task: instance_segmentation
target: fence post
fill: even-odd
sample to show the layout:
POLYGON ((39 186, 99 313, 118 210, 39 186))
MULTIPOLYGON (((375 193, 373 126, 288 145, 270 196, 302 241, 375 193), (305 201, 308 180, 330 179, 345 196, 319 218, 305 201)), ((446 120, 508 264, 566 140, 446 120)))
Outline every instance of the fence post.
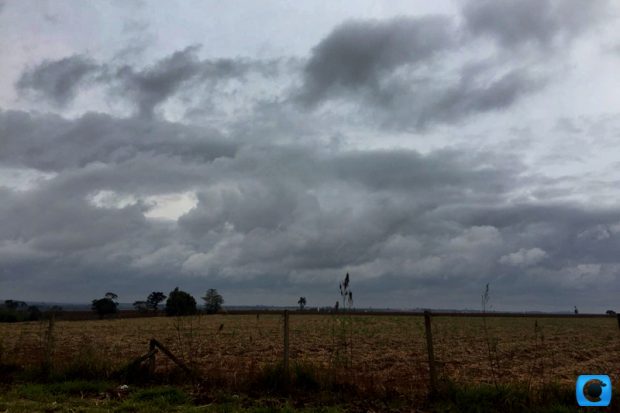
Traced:
POLYGON ((617 314, 618 327, 620 330, 620 312, 619 314, 617 314))
POLYGON ((286 377, 288 380, 289 370, 289 311, 284 309, 284 327, 283 331, 284 341, 284 355, 283 353, 284 370, 286 377))
POLYGON ((155 361, 156 346, 155 342, 153 339, 149 341, 149 352, 150 356, 148 360, 148 370, 150 375, 152 376, 155 370, 155 365, 156 359, 155 361))
POLYGON ((437 380, 433 347, 433 342, 431 324, 431 312, 427 310, 424 313, 425 327, 427 347, 428 357, 429 362, 430 384, 430 393, 432 397, 436 394, 437 386, 437 380))

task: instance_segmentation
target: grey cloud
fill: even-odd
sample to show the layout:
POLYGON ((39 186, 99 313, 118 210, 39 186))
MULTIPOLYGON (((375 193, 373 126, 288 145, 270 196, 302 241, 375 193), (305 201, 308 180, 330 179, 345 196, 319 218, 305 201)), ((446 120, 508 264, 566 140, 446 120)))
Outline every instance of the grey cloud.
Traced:
POLYGON ((546 252, 539 248, 535 248, 527 249, 522 248, 518 251, 502 256, 499 261, 502 265, 503 264, 518 266, 527 266, 534 265, 538 263, 547 257, 546 252))
POLYGON ((416 130, 421 131, 432 125, 439 124, 453 124, 475 115, 507 109, 523 98, 540 90, 548 83, 546 79, 527 69, 515 68, 501 75, 491 75, 496 67, 491 63, 487 65, 477 66, 473 69, 468 66, 463 68, 450 80, 437 81, 431 76, 417 82, 413 87, 405 80, 399 79, 388 82, 379 90, 366 89, 359 97, 360 105, 359 109, 372 122, 382 128, 400 130, 416 130))
POLYGON ((335 176, 360 182, 375 190, 386 189, 398 189, 408 191, 444 190, 458 192, 460 187, 474 188, 481 194, 487 191, 503 192, 514 185, 514 172, 522 168, 518 160, 507 157, 497 158, 496 154, 466 154, 453 150, 438 150, 424 157, 415 151, 385 151, 361 152, 346 153, 332 161, 332 166, 336 173, 335 176), (499 166, 500 161, 503 165, 499 166))
POLYGON ((112 81, 119 81, 121 85, 113 90, 128 97, 136 103, 139 115, 148 118, 152 117, 155 109, 169 98, 179 92, 183 87, 191 85, 197 87, 193 93, 205 93, 203 88, 212 88, 222 82, 233 79, 243 81, 245 76, 251 72, 266 76, 270 76, 278 71, 278 62, 273 60, 258 61, 247 59, 214 59, 200 60, 196 54, 200 46, 191 46, 160 60, 151 66, 138 70, 131 66, 123 66, 112 73, 112 81))
POLYGON ((218 131, 212 129, 178 125, 162 121, 146 121, 137 118, 117 119, 105 114, 89 113, 72 122, 55 115, 33 115, 18 111, 0 112, 0 145, 4 148, 0 153, 0 161, 7 165, 33 168, 45 171, 59 171, 63 169, 83 167, 90 163, 116 164, 142 155, 177 157, 185 161, 204 162, 220 157, 234 155, 238 145, 227 141, 218 131))
POLYGON ((352 104, 365 115, 369 121, 386 128, 422 130, 433 123, 454 123, 473 115, 509 108, 523 97, 543 88, 547 81, 533 68, 526 68, 518 59, 508 56, 474 60, 464 58, 465 54, 456 46, 468 49, 474 46, 473 42, 462 36, 462 29, 447 18, 428 17, 424 18, 402 18, 380 22, 370 21, 350 22, 335 29, 314 48, 303 72, 303 82, 295 97, 297 101, 311 107, 334 100, 352 104))
MULTIPOLYGON (((137 113, 121 118, 93 112, 74 118, 18 111, 0 111, 0 168, 0 177, 9 179, 11 169, 48 172, 47 177, 26 188, 8 189, 0 178, 0 288, 8 295, 84 297, 115 289, 128 301, 143 297, 146 288, 168 289, 180 285, 200 294, 205 287, 220 287, 230 303, 254 295, 278 304, 302 291, 317 301, 336 293, 336 279, 350 270, 360 306, 384 304, 388 295, 393 306, 477 306, 482 288, 487 282, 516 309, 571 305, 581 299, 594 308, 616 302, 619 286, 620 213, 615 209, 561 200, 585 182, 577 174, 556 179, 541 177, 514 147, 481 140, 459 147, 446 147, 422 132, 430 125, 455 123, 477 114, 505 109, 546 86, 545 63, 536 60, 541 50, 561 44, 586 27, 565 12, 551 16, 549 11, 566 7, 552 2, 544 5, 527 33, 519 34, 520 27, 495 27, 484 20, 504 4, 467 5, 466 26, 457 26, 458 19, 435 17, 349 22, 338 27, 316 46, 303 67, 296 61, 283 69, 279 61, 241 59, 199 59, 196 47, 189 47, 146 66, 82 61, 93 65, 80 78, 50 61, 23 74, 23 91, 42 93, 53 101, 67 103, 90 80, 136 105, 137 113), (241 103, 214 123, 196 108, 196 119, 202 126, 163 121, 156 113, 170 99, 210 93, 220 87, 241 103), (426 148, 425 153, 407 149, 378 149, 327 141, 332 136, 375 135, 381 127, 417 131, 402 138, 426 148), (153 197, 192 192, 198 202, 176 221, 147 218, 153 197), (488 35, 496 39, 485 58, 473 52, 479 39, 488 35), (103 192, 126 204, 93 202, 94 196, 103 192), (597 281, 597 296, 584 296, 583 283, 597 281), (539 51, 523 46, 511 57, 502 47, 540 45, 539 51), (286 89, 298 73, 301 77, 300 89, 286 89), (276 91, 264 99, 260 92, 274 84, 276 91), (52 79, 35 87, 35 76, 52 79)), ((227 110, 238 102, 231 100, 214 100, 227 110)), ((444 135, 461 134, 461 129, 451 128, 444 135)), ((552 132, 566 134, 569 124, 552 132)))
POLYGON ((620 216, 617 211, 581 210, 568 204, 517 205, 509 201, 513 190, 542 182, 524 176, 524 167, 516 157, 477 151, 437 150, 424 155, 410 150, 329 151, 307 144, 269 145, 237 142, 225 156, 214 156, 209 147, 194 146, 192 156, 185 152, 186 143, 209 139, 183 125, 140 119, 118 119, 95 114, 72 120, 5 112, 3 119, 23 126, 11 129, 10 137, 20 130, 19 142, 38 141, 37 128, 57 131, 47 135, 46 148, 64 147, 68 130, 83 138, 91 130, 95 142, 45 156, 29 150, 0 160, 4 164, 17 159, 23 167, 53 167, 57 175, 25 192, 0 189, 0 219, 7 224, 0 229, 0 259, 5 269, 0 278, 4 289, 12 273, 50 287, 50 291, 66 291, 65 284, 84 284, 82 291, 92 295, 109 286, 139 294, 141 280, 171 288, 170 284, 202 285, 206 280, 241 295, 239 282, 252 291, 275 288, 293 294, 301 286, 311 294, 324 295, 338 275, 348 270, 357 277, 359 297, 371 297, 375 291, 395 292, 406 286, 430 289, 446 287, 469 294, 473 286, 492 281, 499 291, 511 290, 517 295, 537 286, 547 287, 558 281, 567 297, 579 290, 578 280, 598 268, 612 284, 620 273, 616 269, 620 216), (139 197, 186 190, 197 192, 198 204, 176 222, 163 222, 143 217, 150 208, 139 197), (138 201, 124 207, 96 207, 88 197, 99 189, 138 197, 138 201), (130 156, 111 155, 128 143, 130 156), (542 261, 533 253, 537 248, 548 255, 542 261), (97 140, 109 142, 111 147, 97 148, 97 140), (75 148, 94 146, 95 150, 83 153, 75 148), (526 266, 511 265, 520 259, 526 266))
POLYGON ((22 74, 15 86, 21 91, 33 91, 44 98, 59 105, 65 105, 73 99, 79 87, 89 76, 94 74, 98 69, 98 65, 85 56, 76 55, 53 61, 45 61, 33 68, 28 69, 22 74))
MULTIPOLYGON (((93 84, 101 85, 111 94, 116 97, 120 96, 135 104, 139 115, 144 118, 152 118, 157 107, 189 86, 194 87, 193 94, 206 94, 220 83, 233 79, 243 81, 245 76, 252 72, 265 77, 273 76, 281 69, 278 60, 255 60, 239 58, 235 59, 199 59, 197 52, 200 46, 191 46, 163 58, 148 66, 141 68, 127 64, 108 64, 98 63, 83 56, 72 56, 57 60, 45 61, 23 73, 16 85, 19 92, 32 91, 57 104, 66 105, 74 98, 89 77, 93 84)), ((284 60, 284 67, 289 64, 284 60)))
POLYGON ((170 56, 159 61, 154 65, 138 72, 130 66, 121 67, 115 74, 121 81, 121 89, 122 93, 131 95, 136 102, 140 115, 147 117, 152 116, 154 108, 175 92, 185 82, 197 75, 200 69, 200 63, 195 53, 197 47, 190 47, 174 53, 170 56))
POLYGON ((34 251, 53 254, 50 259, 56 259, 59 254, 79 255, 81 251, 104 246, 114 241, 121 240, 133 232, 145 229, 146 221, 139 205, 120 209, 100 209, 88 204, 86 199, 55 191, 53 185, 24 193, 4 193, 2 206, 0 212, 3 217, 13 217, 0 231, 2 240, 21 243, 34 251))
MULTIPOLYGON (((418 249, 445 225, 427 214, 444 202, 492 202, 484 192, 493 191, 494 199, 510 185, 495 188, 489 184, 493 176, 506 176, 511 174, 499 164, 475 172, 475 159, 452 152, 434 153, 427 157, 413 152, 374 151, 363 153, 346 153, 330 156, 317 155, 303 159, 293 156, 271 156, 260 163, 271 167, 252 172, 253 179, 244 174, 242 180, 225 181, 199 195, 199 205, 179 220, 180 228, 198 239, 210 253, 200 253, 188 261, 188 267, 214 274, 224 272, 241 274, 263 268, 263 272, 280 273, 290 268, 311 273, 328 269, 333 271, 353 265, 368 266, 381 258, 396 233, 410 238, 412 247, 418 249), (277 170, 289 171, 287 175, 273 174, 277 170)), ((402 256, 398 255, 385 261, 384 267, 375 266, 373 270, 385 272, 413 271, 416 275, 421 270, 402 264, 402 256)), ((452 260, 475 261, 470 254, 478 255, 477 247, 464 249, 452 258, 444 257, 442 268, 452 260)), ((404 254, 418 256, 411 249, 404 254)), ((418 251, 421 255, 416 259, 423 260, 423 251, 418 251)))
POLYGON ((440 89, 435 89, 431 87, 423 94, 424 98, 416 98, 415 93, 406 94, 398 99, 398 106, 393 113, 386 117, 386 122, 405 125, 412 122, 419 127, 423 127, 430 123, 438 121, 450 123, 472 114, 504 109, 512 105, 520 98, 539 89, 546 83, 544 79, 536 78, 526 70, 516 69, 496 79, 489 79, 479 74, 462 73, 460 79, 453 85, 440 89), (419 108, 418 113, 404 112, 410 105, 419 108))
POLYGON ((423 17, 421 18, 400 18, 384 21, 356 21, 345 23, 335 29, 312 50, 312 54, 304 69, 304 86, 297 98, 305 104, 313 105, 323 99, 343 90, 354 90, 378 85, 382 76, 404 65, 414 63, 423 64, 439 53, 455 45, 453 25, 449 18, 441 17, 423 17))
POLYGON ((620 218, 618 211, 611 208, 586 208, 569 204, 569 203, 548 202, 537 205, 517 204, 506 207, 480 208, 475 211, 464 208, 459 213, 459 220, 466 225, 491 225, 508 234, 519 234, 524 243, 544 250, 551 258, 546 264, 557 270, 562 263, 571 265, 584 264, 615 263, 617 260, 615 251, 620 247, 620 239, 618 233, 620 218))
POLYGON ((547 49, 553 46, 560 46, 577 36, 595 23, 604 18, 609 4, 607 0, 596 0, 584 2, 577 0, 503 0, 499 1, 487 0, 467 1, 462 11, 466 27, 473 35, 485 35, 497 40, 504 47, 512 48, 516 46, 531 45, 547 49))

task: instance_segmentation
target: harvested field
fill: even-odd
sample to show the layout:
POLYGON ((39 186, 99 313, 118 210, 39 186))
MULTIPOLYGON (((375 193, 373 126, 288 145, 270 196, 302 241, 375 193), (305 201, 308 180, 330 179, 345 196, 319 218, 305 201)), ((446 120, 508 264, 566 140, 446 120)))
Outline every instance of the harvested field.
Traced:
MULTIPOLYGON (((482 317, 441 317, 433 317, 434 348, 440 376, 464 383, 492 382, 494 374, 501 383, 522 382, 538 385, 549 382, 574 383, 576 375, 584 373, 609 373, 616 382, 620 377, 620 332, 615 318, 551 318, 537 317, 509 318, 487 317, 488 335, 484 334, 482 317), (490 359, 498 361, 492 369, 490 359)), ((118 367, 145 353, 150 338, 156 338, 186 362, 196 364, 205 375, 224 376, 233 381, 243 378, 265 365, 277 363, 282 357, 283 349, 282 316, 277 314, 261 315, 221 315, 169 318, 164 317, 79 321, 59 321, 55 322, 53 360, 56 365, 62 365, 88 354, 118 367)), ((357 378, 370 381, 377 386, 409 392, 427 384, 428 368, 423 318, 419 316, 369 316, 357 315, 352 317, 352 366, 345 370, 357 378)), ((290 316, 290 355, 292 363, 300 362, 329 367, 333 359, 339 320, 329 315, 296 315, 290 316)), ((43 361, 47 322, 0 324, 0 362, 27 366, 43 361)), ((158 369, 165 369, 173 366, 164 357, 158 357, 158 369)))

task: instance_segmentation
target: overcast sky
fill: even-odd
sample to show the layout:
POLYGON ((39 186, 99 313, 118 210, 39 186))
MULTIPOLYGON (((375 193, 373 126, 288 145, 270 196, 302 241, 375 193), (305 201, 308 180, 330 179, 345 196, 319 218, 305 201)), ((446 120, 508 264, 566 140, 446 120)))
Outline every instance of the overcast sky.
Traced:
POLYGON ((484 285, 490 282, 491 304, 497 310, 620 310, 620 9, 615 2, 599 0, 353 1, 326 2, 250 1, 52 1, 0 0, 0 298, 83 303, 113 290, 124 303, 144 299, 151 290, 169 291, 177 286, 198 296, 210 287, 219 289, 228 304, 294 305, 300 295, 311 305, 333 305, 339 297, 338 282, 349 271, 356 307, 479 308, 484 285))

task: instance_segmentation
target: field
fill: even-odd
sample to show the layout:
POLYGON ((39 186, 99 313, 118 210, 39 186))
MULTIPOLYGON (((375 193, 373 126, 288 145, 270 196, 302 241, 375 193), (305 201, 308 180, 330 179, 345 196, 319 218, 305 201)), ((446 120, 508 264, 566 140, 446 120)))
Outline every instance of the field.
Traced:
MULTIPOLYGON (((85 357, 105 362, 111 369, 119 368, 148 351, 148 340, 155 337, 188 364, 196 367, 204 377, 213 376, 235 383, 267 366, 276 364, 283 358, 283 316, 276 314, 254 315, 222 315, 168 318, 164 317, 78 321, 55 321, 52 344, 46 337, 47 322, 0 324, 0 362, 26 366, 41 363, 49 353, 55 366, 63 366, 85 357)), ((550 382, 572 384, 579 373, 607 373, 618 381, 620 370, 620 332, 615 318, 504 318, 486 317, 487 333, 481 317, 432 317, 434 349, 439 378, 463 383, 524 383, 535 386, 550 382)), ((330 315, 296 315, 290 317, 290 362, 327 368, 337 365, 361 383, 370 383, 377 388, 407 394, 426 390, 428 379, 428 363, 423 318, 419 316, 352 316, 346 327, 350 335, 351 348, 346 349, 346 363, 334 357, 339 347, 340 320, 330 315)), ((166 357, 157 356, 157 370, 163 371, 174 366, 166 357)))

